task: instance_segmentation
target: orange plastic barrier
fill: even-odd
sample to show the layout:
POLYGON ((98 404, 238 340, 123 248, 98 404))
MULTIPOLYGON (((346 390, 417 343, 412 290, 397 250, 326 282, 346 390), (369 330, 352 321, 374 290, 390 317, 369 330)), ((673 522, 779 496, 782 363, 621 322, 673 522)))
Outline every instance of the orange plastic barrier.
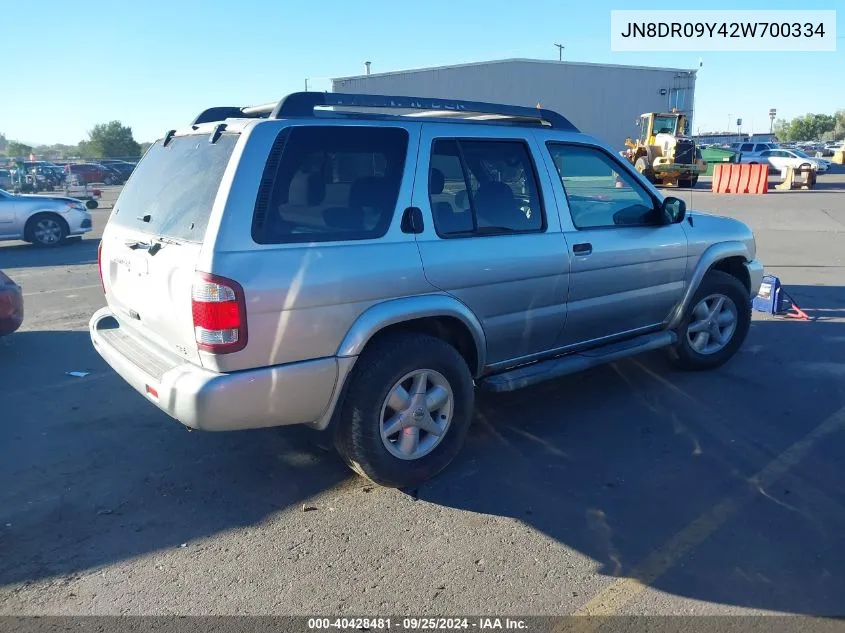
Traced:
POLYGON ((749 192, 749 183, 751 172, 751 168, 757 165, 743 164, 739 164, 739 179, 737 191, 742 192, 749 192))
POLYGON ((758 194, 766 194, 768 191, 769 165, 756 164, 751 166, 751 179, 750 177, 748 192, 758 194))
POLYGON ((754 164, 745 164, 723 163, 714 165, 713 179, 711 186, 711 192, 716 193, 763 194, 768 193, 768 181, 769 169, 768 165, 754 164))
POLYGON ((727 181, 726 176, 728 172, 725 165, 719 163, 714 166, 713 174, 711 184, 711 193, 726 193, 727 185, 727 181))

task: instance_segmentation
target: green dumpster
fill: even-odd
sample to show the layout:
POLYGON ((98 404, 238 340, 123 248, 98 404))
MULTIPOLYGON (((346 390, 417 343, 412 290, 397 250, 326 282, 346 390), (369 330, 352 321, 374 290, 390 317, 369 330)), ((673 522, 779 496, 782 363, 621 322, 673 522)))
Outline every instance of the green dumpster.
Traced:
POLYGON ((727 148, 717 147, 708 147, 701 150, 703 160, 707 163, 707 167, 705 175, 712 175, 715 163, 724 162, 730 163, 733 162, 737 162, 737 153, 733 150, 727 148))

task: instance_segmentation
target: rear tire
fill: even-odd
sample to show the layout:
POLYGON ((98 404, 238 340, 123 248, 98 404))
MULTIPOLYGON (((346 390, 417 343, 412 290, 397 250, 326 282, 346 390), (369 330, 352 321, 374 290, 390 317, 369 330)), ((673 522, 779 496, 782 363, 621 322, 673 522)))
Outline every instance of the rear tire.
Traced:
POLYGON ((354 471, 380 485, 391 487, 415 486, 436 475, 450 464, 464 443, 472 417, 474 401, 472 376, 466 362, 456 349, 441 339, 420 333, 400 333, 387 335, 369 345, 356 363, 342 407, 335 443, 338 452, 354 471))
POLYGON ((57 246, 63 243, 68 234, 69 230, 67 225, 63 218, 53 213, 40 213, 31 217, 28 221, 26 225, 24 234, 25 240, 30 242, 39 247, 50 248, 57 246))
POLYGON ((686 370, 700 370, 717 368, 732 358, 742 345, 748 333, 751 320, 751 299, 745 286, 735 277, 724 272, 711 270, 705 276, 680 324, 675 330, 679 340, 668 349, 670 360, 677 366, 686 370))

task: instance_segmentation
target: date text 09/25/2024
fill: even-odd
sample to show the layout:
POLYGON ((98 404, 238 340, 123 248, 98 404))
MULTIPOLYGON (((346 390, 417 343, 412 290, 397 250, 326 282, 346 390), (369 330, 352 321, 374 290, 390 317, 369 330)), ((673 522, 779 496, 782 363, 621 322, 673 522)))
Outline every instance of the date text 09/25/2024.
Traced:
POLYGON ((462 617, 453 618, 437 617, 371 618, 309 618, 307 625, 309 630, 368 630, 372 631, 392 629, 430 631, 453 630, 526 630, 527 626, 524 620, 509 618, 487 617, 470 618, 462 617))

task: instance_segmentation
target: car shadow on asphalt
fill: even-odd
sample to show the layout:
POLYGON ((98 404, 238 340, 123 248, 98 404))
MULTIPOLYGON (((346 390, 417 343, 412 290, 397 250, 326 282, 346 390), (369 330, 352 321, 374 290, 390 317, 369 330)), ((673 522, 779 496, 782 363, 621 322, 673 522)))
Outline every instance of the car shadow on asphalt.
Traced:
MULTIPOLYGON (((475 422, 464 450, 448 470, 411 493, 420 502, 516 520, 596 562, 599 573, 616 579, 633 578, 669 593, 717 603, 797 613, 841 613, 845 584, 845 489, 842 485, 843 432, 829 434, 776 481, 760 480, 759 473, 845 404, 842 357, 845 352, 845 322, 844 289, 792 286, 788 290, 809 314, 827 318, 804 323, 757 316, 743 350, 726 366, 713 372, 686 373, 673 370, 658 353, 634 358, 507 395, 479 396, 475 422)), ((0 586, 49 578, 72 579, 89 570, 241 527, 260 525, 279 510, 295 507, 352 477, 336 455, 315 449, 305 428, 234 433, 191 433, 150 406, 115 376, 91 348, 86 332, 20 332, 0 345, 0 385, 4 386, 6 422, 0 428, 0 586), (86 377, 66 376, 64 369, 85 369, 86 377)), ((511 541, 489 556, 517 557, 519 542, 511 541)), ((566 558, 558 549, 549 555, 562 566, 566 558)))
POLYGON ((99 239, 77 239, 71 238, 66 243, 50 248, 41 248, 27 243, 0 245, 0 270, 4 270, 16 268, 32 268, 91 264, 97 262, 97 254, 99 239))
MULTIPOLYGON (((793 613, 842 615, 845 590, 845 488, 842 455, 845 450, 845 293, 842 287, 790 286, 789 292, 814 320, 810 322, 757 316, 743 350, 719 371, 687 373, 672 368, 661 353, 645 355, 507 395, 478 397, 476 426, 458 463, 442 476, 410 493, 423 501, 486 515, 512 518, 595 560, 600 574, 620 580, 627 578, 667 593, 713 603, 793 613), (801 442, 822 424, 824 438, 801 442)), ((610 591, 600 599, 625 607, 618 595, 610 591)), ((510 557, 518 543, 504 543, 501 556, 510 557)), ((566 568, 554 571, 565 578, 566 568)))
POLYGON ((226 433, 191 432, 159 411, 131 389, 94 352, 87 332, 55 331, 21 331, 0 341, 0 382, 5 400, 0 432, 0 586, 52 577, 67 578, 88 570, 241 527, 259 525, 280 509, 297 507, 310 498, 337 485, 353 476, 336 454, 317 449, 308 430, 297 427, 226 433), (82 378, 65 374, 67 370, 82 372, 82 378))

